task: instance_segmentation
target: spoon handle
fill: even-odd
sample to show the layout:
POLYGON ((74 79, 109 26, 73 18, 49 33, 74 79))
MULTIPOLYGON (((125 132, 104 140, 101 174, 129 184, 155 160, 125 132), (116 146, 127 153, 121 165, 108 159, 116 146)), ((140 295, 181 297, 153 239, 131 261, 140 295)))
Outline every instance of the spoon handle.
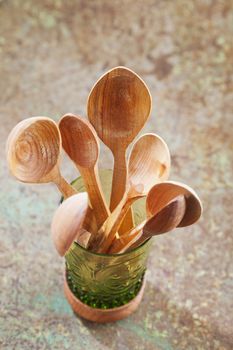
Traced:
POLYGON ((108 251, 109 254, 119 253, 120 252, 122 253, 128 249, 134 242, 138 240, 138 239, 142 234, 142 229, 146 222, 146 220, 143 221, 143 222, 138 225, 130 231, 126 233, 125 234, 115 238, 108 251))
POLYGON ((110 215, 110 212, 107 206, 101 186, 97 166, 96 166, 92 168, 84 168, 79 166, 78 168, 81 175, 84 181, 86 189, 89 195, 90 202, 94 212, 98 228, 99 229, 110 215))
POLYGON ((99 253, 106 253, 111 245, 118 230, 123 220, 131 205, 136 199, 137 198, 127 198, 126 201, 124 196, 123 199, 116 208, 114 212, 113 213, 113 219, 112 221, 109 217, 107 228, 105 231, 105 236, 106 238, 99 247, 97 251, 99 253))
POLYGON ((77 191, 61 176, 60 176, 53 180, 57 187, 64 197, 65 198, 67 198, 77 193, 77 191))
MULTIPOLYGON (((108 238, 109 240, 109 235, 115 228, 116 226, 118 229, 119 225, 115 223, 117 222, 118 223, 119 218, 122 214, 123 207, 124 207, 127 201, 128 193, 127 191, 118 205, 115 209, 109 216, 97 233, 96 235, 92 235, 89 242, 89 249, 95 252, 101 252, 103 249, 103 242, 105 242, 108 238)), ((114 238, 114 236, 116 232, 116 231, 114 231, 114 235, 112 233, 111 240, 111 242, 114 238)))
MULTIPOLYGON (((110 211, 113 212, 113 211, 121 201, 126 189, 127 177, 127 173, 126 152, 125 150, 119 150, 119 152, 114 152, 114 166, 113 173, 112 186, 110 202, 110 211)), ((119 233, 122 234, 130 230, 134 225, 132 211, 130 207, 129 207, 127 212, 121 225, 119 228, 119 233)))

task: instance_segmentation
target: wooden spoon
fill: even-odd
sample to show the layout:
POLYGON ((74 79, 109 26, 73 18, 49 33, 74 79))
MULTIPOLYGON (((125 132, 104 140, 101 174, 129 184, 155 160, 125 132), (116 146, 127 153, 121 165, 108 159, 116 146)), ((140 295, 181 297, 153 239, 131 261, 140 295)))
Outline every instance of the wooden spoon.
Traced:
POLYGON ((86 192, 82 192, 74 195, 62 202, 62 203, 55 212, 52 221, 51 228, 52 238, 56 249, 61 256, 64 256, 67 251, 70 247, 73 242, 77 237, 82 226, 88 211, 88 196, 86 192))
POLYGON ((126 251, 130 248, 131 249, 140 245, 145 241, 153 236, 165 233, 174 229, 179 224, 183 217, 186 209, 185 199, 184 196, 178 196, 158 212, 157 212, 149 219, 144 221, 128 233, 121 236, 117 239, 115 239, 112 245, 109 250, 109 253, 122 253, 126 251))
POLYGON ((96 250, 101 253, 106 252, 111 244, 118 229, 124 217, 132 203, 136 200, 147 195, 148 192, 154 184, 167 179, 169 175, 170 167, 170 155, 168 147, 162 138, 155 134, 150 133, 142 136, 136 141, 131 151, 129 158, 129 182, 128 187, 121 201, 105 223, 104 224, 96 237, 101 237, 102 241, 92 243, 90 239, 90 248, 96 250))
POLYGON ((14 127, 8 137, 6 151, 7 149, 7 159, 9 168, 14 176, 20 181, 28 183, 43 183, 54 182, 64 197, 68 197, 76 193, 76 192, 65 180, 60 173, 59 167, 61 148, 61 138, 59 130, 56 124, 52 119, 45 117, 34 117, 23 120, 14 127))
POLYGON ((89 122, 81 117, 70 114, 63 116, 59 122, 59 127, 62 138, 62 144, 64 149, 73 162, 74 162, 83 178, 86 189, 89 195, 91 205, 96 218, 98 230, 108 217, 110 212, 105 201, 100 182, 98 171, 99 144, 95 130, 89 122))
MULTIPOLYGON (((130 69, 123 67, 116 67, 105 74, 99 79, 92 89, 89 96, 87 107, 89 120, 96 130, 99 137, 112 152, 114 157, 114 166, 110 207, 111 213, 121 200, 126 190, 127 173, 126 160, 126 150, 128 146, 134 139, 142 128, 150 115, 151 107, 151 95, 146 85, 141 78, 130 69)), ((123 232, 133 226, 132 213, 127 215, 127 220, 120 230, 123 232)))
POLYGON ((177 227, 182 227, 191 225, 199 219, 201 215, 203 210, 202 205, 200 199, 194 190, 189 186, 179 182, 171 181, 165 181, 165 182, 154 185, 149 192, 147 198, 146 205, 147 209, 147 213, 154 213, 159 211, 164 208, 167 204, 175 198, 180 195, 184 195, 186 202, 186 210, 183 218, 177 227))

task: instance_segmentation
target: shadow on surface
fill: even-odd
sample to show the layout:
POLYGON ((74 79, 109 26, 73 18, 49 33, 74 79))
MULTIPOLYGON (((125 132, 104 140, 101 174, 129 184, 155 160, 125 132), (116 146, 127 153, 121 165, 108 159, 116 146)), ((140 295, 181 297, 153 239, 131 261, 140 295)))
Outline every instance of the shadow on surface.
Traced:
POLYGON ((190 311, 185 308, 181 308, 176 305, 159 289, 154 287, 151 283, 147 282, 146 288, 143 300, 138 310, 127 319, 115 323, 103 324, 96 324, 82 319, 83 325, 88 328, 93 337, 97 339, 103 346, 110 347, 117 349, 145 349, 150 350, 159 349, 163 349, 167 350, 172 349, 218 349, 216 348, 232 349, 231 341, 219 333, 215 326, 199 319, 193 316, 190 311))

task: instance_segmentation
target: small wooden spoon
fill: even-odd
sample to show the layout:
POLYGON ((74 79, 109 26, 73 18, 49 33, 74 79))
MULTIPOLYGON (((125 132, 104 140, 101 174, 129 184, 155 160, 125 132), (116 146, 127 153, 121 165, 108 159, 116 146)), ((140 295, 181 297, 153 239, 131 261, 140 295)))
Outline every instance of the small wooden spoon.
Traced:
MULTIPOLYGON (((121 200, 126 190, 127 173, 126 160, 126 150, 128 146, 134 139, 142 128, 150 115, 151 107, 151 95, 146 85, 140 77, 131 70, 125 67, 116 67, 105 74, 99 79, 92 89, 89 96, 87 109, 88 111, 88 117, 91 123, 94 127, 99 137, 112 152, 114 157, 114 166, 111 197, 110 204, 110 211, 112 212, 121 200)), ((132 214, 129 214, 125 223, 125 228, 123 225, 120 230, 123 232, 133 226, 132 214)))
POLYGON ((7 152, 7 161, 12 174, 20 181, 28 183, 43 183, 54 182, 64 197, 68 197, 76 193, 76 192, 65 180, 60 173, 59 167, 61 148, 61 138, 59 130, 56 124, 52 119, 45 117, 34 117, 23 120, 14 127, 8 137, 6 150, 7 152))
POLYGON ((98 170, 99 145, 97 136, 95 131, 91 124, 86 120, 78 116, 68 114, 63 116, 59 122, 59 127, 62 138, 62 144, 65 151, 77 167, 84 181, 86 189, 89 195, 91 205, 96 218, 98 228, 100 228, 108 217, 110 213, 103 194, 99 177, 98 170))
POLYGON ((191 225, 199 219, 201 215, 203 210, 202 205, 200 199, 194 190, 189 186, 179 182, 171 181, 165 181, 165 182, 154 185, 151 189, 148 194, 146 203, 147 213, 154 213, 159 211, 164 208, 167 204, 175 198, 180 195, 184 195, 186 202, 186 210, 183 218, 177 227, 182 227, 191 225))
POLYGON ((152 236, 162 234, 172 230, 179 224, 183 217, 186 209, 186 206, 184 196, 178 196, 172 201, 162 209, 154 214, 150 219, 144 221, 139 225, 129 232, 121 236, 117 239, 115 239, 112 245, 109 250, 109 254, 118 253, 122 253, 126 251, 130 248, 131 249, 140 245, 146 240, 152 237, 152 236))
POLYGON ((51 228, 52 238, 56 249, 61 256, 64 256, 67 251, 70 247, 73 242, 77 237, 81 228, 82 228, 84 220, 87 214, 88 210, 88 196, 86 192, 82 192, 74 195, 62 202, 62 203, 55 212, 52 221, 51 228))
POLYGON ((131 151, 129 159, 129 185, 121 201, 100 230, 97 236, 97 238, 101 237, 102 241, 100 241, 98 245, 90 240, 90 248, 96 250, 101 253, 106 252, 111 244, 118 229, 124 217, 132 203, 136 200, 147 195, 148 192, 154 184, 167 179, 169 175, 170 167, 170 155, 169 150, 164 140, 157 135, 149 133, 142 136, 136 141, 131 151))

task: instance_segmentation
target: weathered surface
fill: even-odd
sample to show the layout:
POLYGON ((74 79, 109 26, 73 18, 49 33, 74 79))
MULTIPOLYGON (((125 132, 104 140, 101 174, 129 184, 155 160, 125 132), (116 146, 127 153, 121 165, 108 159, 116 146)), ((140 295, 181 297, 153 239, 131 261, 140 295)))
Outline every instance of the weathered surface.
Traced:
MULTIPOLYGON (((0 349, 81 349, 151 350, 228 349, 233 349, 232 280, 232 194, 232 74, 232 0, 163 1, 141 0, 54 1, 4 0, 0 2, 0 168, 1 191, 0 226, 0 288, 1 292, 0 327, 0 349), (172 234, 154 239, 153 251, 150 258, 146 293, 140 309, 131 317, 115 324, 103 325, 90 324, 74 316, 64 297, 62 287, 62 276, 64 263, 57 255, 50 239, 50 220, 60 197, 52 185, 26 185, 18 183, 9 176, 4 157, 4 146, 7 135, 12 127, 23 118, 35 115, 46 115, 57 119, 66 112, 85 114, 87 96, 92 85, 101 74, 114 66, 123 64, 134 70, 143 77, 151 90, 154 102, 152 117, 144 130, 157 132, 167 141, 173 157, 172 178, 186 182, 197 190, 204 202, 204 215, 200 223, 191 228, 177 230, 172 234)), ((67 159, 63 163, 63 173, 69 179, 76 177, 76 171, 67 159)), ((103 147, 101 166, 110 167, 112 163, 110 153, 103 147)))

